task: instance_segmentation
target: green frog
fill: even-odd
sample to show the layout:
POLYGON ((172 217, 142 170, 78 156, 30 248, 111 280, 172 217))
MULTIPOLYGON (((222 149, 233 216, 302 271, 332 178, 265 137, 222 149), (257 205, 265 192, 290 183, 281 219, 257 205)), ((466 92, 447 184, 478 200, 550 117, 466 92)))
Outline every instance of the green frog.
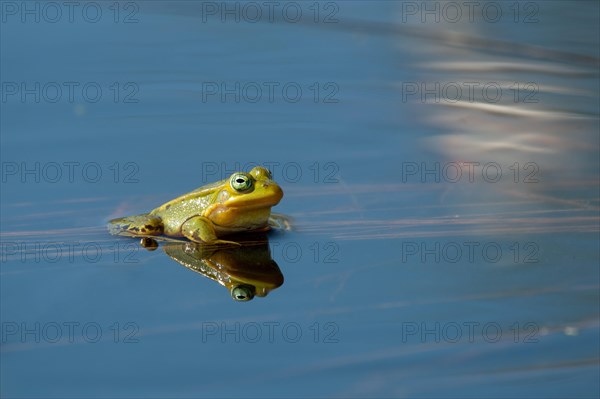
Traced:
POLYGON ((271 172, 264 167, 256 166, 249 173, 237 172, 232 174, 230 178, 206 185, 172 200, 146 214, 136 215, 110 220, 108 227, 110 234, 143 237, 164 235, 171 237, 185 237, 194 242, 210 244, 229 244, 240 245, 236 242, 223 240, 219 238, 230 234, 251 231, 265 231, 272 227, 289 228, 289 224, 285 216, 271 214, 271 208, 279 203, 283 196, 283 191, 272 179, 271 172))

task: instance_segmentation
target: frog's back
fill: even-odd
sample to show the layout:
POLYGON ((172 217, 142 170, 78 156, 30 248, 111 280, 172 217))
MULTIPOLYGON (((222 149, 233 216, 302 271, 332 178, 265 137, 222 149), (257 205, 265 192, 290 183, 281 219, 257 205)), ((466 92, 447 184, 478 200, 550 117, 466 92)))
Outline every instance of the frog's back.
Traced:
POLYGON ((168 235, 181 236, 181 226, 185 221, 194 216, 202 214, 213 202, 218 188, 222 187, 222 182, 218 182, 206 185, 199 188, 174 199, 151 211, 150 215, 160 217, 164 226, 164 233, 168 235))

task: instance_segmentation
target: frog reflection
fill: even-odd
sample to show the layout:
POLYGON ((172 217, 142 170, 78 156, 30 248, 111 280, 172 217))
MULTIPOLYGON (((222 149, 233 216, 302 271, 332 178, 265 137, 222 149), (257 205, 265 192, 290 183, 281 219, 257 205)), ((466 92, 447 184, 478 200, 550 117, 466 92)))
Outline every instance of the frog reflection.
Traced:
MULTIPOLYGON (((201 274, 219 283, 228 289, 233 299, 237 301, 251 301, 255 296, 264 297, 272 290, 277 288, 283 284, 284 278, 276 262, 272 259, 266 234, 261 234, 239 239, 241 246, 211 246, 190 242, 184 242, 166 241, 161 246, 166 254, 180 264, 193 271, 201 274)), ((158 248, 158 243, 154 238, 146 237, 141 239, 141 245, 150 251, 158 248)))

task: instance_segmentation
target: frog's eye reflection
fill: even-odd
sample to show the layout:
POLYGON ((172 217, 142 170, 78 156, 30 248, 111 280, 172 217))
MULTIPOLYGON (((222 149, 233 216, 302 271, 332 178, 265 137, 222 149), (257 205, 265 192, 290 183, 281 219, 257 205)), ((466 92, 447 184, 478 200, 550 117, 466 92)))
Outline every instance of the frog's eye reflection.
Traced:
POLYGON ((247 301, 252 300, 255 294, 255 287, 248 285, 239 285, 232 288, 231 293, 232 298, 237 301, 247 301))
POLYGON ((237 191, 244 191, 249 189, 252 185, 252 181, 247 175, 243 174, 239 173, 241 174, 236 174, 232 175, 230 183, 232 188, 236 190, 237 191))

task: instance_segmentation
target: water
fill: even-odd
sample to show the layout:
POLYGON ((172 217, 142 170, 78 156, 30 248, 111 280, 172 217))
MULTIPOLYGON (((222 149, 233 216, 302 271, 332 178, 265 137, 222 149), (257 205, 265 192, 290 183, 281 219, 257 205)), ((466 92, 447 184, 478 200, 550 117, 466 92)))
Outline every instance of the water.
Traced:
POLYGON ((598 206, 598 4, 594 2, 490 2, 470 20, 465 9, 455 23, 450 3, 426 3, 440 12, 439 23, 416 2, 296 2, 257 19, 242 3, 230 3, 234 13, 221 15, 222 3, 158 2, 100 3, 75 9, 72 21, 65 5, 60 18, 43 3, 26 2, 34 14, 26 14, 19 3, 3 2, 1 31, 2 133, 1 393, 6 397, 350 397, 598 397, 598 381, 598 206), (274 210, 294 218, 294 231, 271 233, 255 251, 198 255, 205 274, 214 273, 213 262, 221 262, 221 278, 269 285, 266 295, 244 303, 234 301, 226 287, 177 263, 161 249, 147 252, 130 239, 110 237, 102 226, 109 218, 144 212, 178 195, 257 163, 269 165, 286 196, 274 210), (495 21, 494 6, 503 12, 495 21), (303 16, 293 24, 297 8, 303 16))

